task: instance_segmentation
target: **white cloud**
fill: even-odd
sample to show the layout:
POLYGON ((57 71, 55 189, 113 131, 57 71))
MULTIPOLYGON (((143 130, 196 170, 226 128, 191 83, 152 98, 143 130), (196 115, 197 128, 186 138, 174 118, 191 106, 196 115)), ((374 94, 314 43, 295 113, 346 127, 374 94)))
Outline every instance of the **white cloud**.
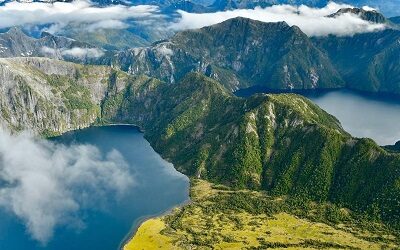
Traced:
POLYGON ((130 19, 155 18, 160 17, 159 11, 158 7, 148 5, 130 6, 114 5, 103 7, 94 6, 91 2, 83 0, 79 0, 71 2, 66 2, 44 3, 40 2, 28 3, 23 3, 15 1, 8 3, 0 7, 0 28, 4 28, 23 25, 35 25, 56 24, 56 27, 62 27, 69 24, 86 24, 101 28, 112 23, 116 24, 118 21, 118 28, 126 20, 130 19))
POLYGON ((63 56, 67 56, 79 59, 92 58, 98 58, 104 55, 104 53, 101 49, 95 48, 84 48, 76 47, 69 49, 64 48, 62 49, 57 49, 46 47, 42 47, 41 49, 42 53, 52 57, 56 57, 59 55, 63 56))
POLYGON ((44 46, 44 47, 41 48, 41 52, 47 55, 49 55, 53 56, 57 55, 58 50, 56 49, 44 46))
POLYGON ((239 17, 244 17, 265 22, 277 22, 284 21, 291 25, 295 25, 299 26, 301 30, 310 36, 325 36, 331 34, 341 36, 354 35, 352 34, 377 31, 385 28, 385 25, 371 23, 361 19, 359 16, 352 14, 343 14, 334 18, 328 17, 327 16, 336 12, 341 8, 347 8, 352 6, 331 2, 323 8, 314 8, 303 5, 299 6, 285 5, 275 5, 267 8, 241 9, 221 12, 209 13, 191 13, 179 11, 181 18, 171 25, 171 28, 178 30, 199 28, 219 23, 231 18, 239 17))
POLYGON ((366 11, 378 11, 376 9, 369 6, 363 6, 362 9, 366 11))
POLYGON ((82 59, 87 58, 98 58, 104 55, 104 53, 102 50, 95 48, 83 48, 75 47, 75 48, 64 50, 60 53, 64 56, 70 56, 76 58, 82 59))
POLYGON ((114 150, 103 156, 96 147, 89 145, 76 145, 66 146, 35 138, 26 132, 18 135, 12 135, 0 129, 0 184, 0 206, 11 211, 22 220, 33 238, 45 244, 51 238, 56 227, 63 225, 82 227, 85 223, 79 217, 79 212, 95 205, 104 204, 113 197, 121 197, 134 183, 133 178, 128 171, 128 167, 120 153, 114 150))

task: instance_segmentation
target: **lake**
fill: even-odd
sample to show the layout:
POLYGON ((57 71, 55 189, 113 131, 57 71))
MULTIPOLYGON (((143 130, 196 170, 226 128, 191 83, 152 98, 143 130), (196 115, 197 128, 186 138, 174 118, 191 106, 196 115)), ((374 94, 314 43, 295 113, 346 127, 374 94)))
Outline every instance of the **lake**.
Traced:
MULTIPOLYGON (((126 237, 130 235, 144 218, 164 213, 173 207, 188 201, 189 181, 187 177, 177 172, 172 165, 161 158, 151 147, 142 134, 137 128, 129 126, 109 126, 107 127, 95 127, 67 133, 51 140, 57 145, 62 145, 61 151, 68 151, 72 145, 90 145, 96 147, 100 155, 105 155, 109 152, 117 151, 127 165, 128 171, 124 174, 132 177, 134 184, 118 198, 114 197, 113 188, 105 189, 111 194, 101 194, 95 193, 87 195, 88 204, 80 205, 85 208, 81 210, 74 210, 68 213, 69 217, 74 216, 73 221, 80 221, 79 226, 69 226, 68 222, 54 228, 53 236, 44 243, 33 239, 26 223, 9 210, 0 208, 0 249, 20 250, 30 249, 85 250, 90 249, 103 250, 118 249, 126 237), (102 200, 98 204, 94 201, 102 200)), ((88 186, 82 187, 76 182, 73 187, 83 189, 79 191, 83 193, 88 186)), ((87 176, 81 174, 78 179, 87 176)), ((71 187, 68 180, 66 187, 71 187)), ((101 157, 94 157, 100 161, 101 157)), ((85 183, 91 182, 85 179, 85 183)))
MULTIPOLYGON (((365 137, 374 139, 380 145, 391 145, 400 140, 400 98, 391 96, 381 96, 346 90, 307 90, 303 91, 296 91, 296 93, 307 97, 329 113, 335 116, 341 123, 344 129, 355 137, 365 137)), ((248 96, 257 92, 272 93, 284 93, 281 91, 273 91, 265 89, 261 87, 256 87, 237 91, 236 93, 239 96, 248 96)))
POLYGON ((400 98, 390 97, 379 97, 346 90, 338 90, 320 94, 310 93, 304 95, 309 98, 323 109, 338 118, 345 130, 356 137, 361 137, 372 138, 380 145, 392 145, 400 140, 400 98))

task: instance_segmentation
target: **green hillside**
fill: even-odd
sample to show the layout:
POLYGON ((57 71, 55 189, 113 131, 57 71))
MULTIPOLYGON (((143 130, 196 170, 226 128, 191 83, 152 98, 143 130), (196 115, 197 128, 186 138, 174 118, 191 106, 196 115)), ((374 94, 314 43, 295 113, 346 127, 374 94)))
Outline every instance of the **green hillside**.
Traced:
POLYGON ((107 122, 122 121, 140 125, 146 130, 145 135, 155 149, 172 162, 178 170, 188 175, 227 185, 237 189, 248 188, 258 190, 266 190, 276 195, 290 195, 306 200, 313 200, 321 202, 331 202, 360 211, 367 211, 376 218, 380 218, 395 225, 399 224, 400 198, 399 173, 400 155, 387 152, 371 140, 353 138, 343 130, 337 120, 303 97, 295 95, 258 95, 245 99, 234 96, 217 82, 198 74, 189 74, 180 84, 170 85, 151 81, 142 86, 130 86, 116 95, 108 96, 103 108, 103 118, 107 122))

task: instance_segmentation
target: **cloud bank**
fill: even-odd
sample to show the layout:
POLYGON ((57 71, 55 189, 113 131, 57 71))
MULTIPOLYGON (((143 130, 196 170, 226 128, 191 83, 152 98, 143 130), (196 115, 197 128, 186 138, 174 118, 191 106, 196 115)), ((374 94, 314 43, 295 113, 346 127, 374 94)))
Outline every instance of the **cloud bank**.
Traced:
POLYGON ((44 244, 51 238, 56 227, 64 225, 79 227, 83 227, 84 223, 79 217, 80 212, 85 209, 103 204, 113 197, 121 197, 134 183, 133 177, 129 173, 127 164, 118 151, 112 151, 103 156, 96 147, 89 145, 78 145, 66 146, 40 139, 36 139, 27 133, 12 135, 0 129, 0 208, 6 209, 12 212, 23 221, 32 237, 44 244))
POLYGON ((88 29, 111 28, 121 28, 126 27, 125 21, 129 19, 143 19, 156 18, 160 16, 158 7, 147 5, 132 6, 112 5, 105 7, 94 6, 91 2, 83 0, 79 0, 71 2, 63 2, 47 3, 39 2, 29 3, 13 2, 7 3, 3 6, 0 6, 0 28, 4 28, 16 26, 31 25, 38 25, 55 24, 48 30, 54 31, 55 27, 61 28, 69 24, 87 24, 88 29))
POLYGON ((104 53, 101 49, 95 48, 86 48, 76 47, 69 49, 63 48, 65 49, 57 49, 46 47, 42 47, 41 51, 48 56, 53 57, 57 57, 58 55, 70 57, 78 59, 93 58, 98 58, 104 55, 104 53))
POLYGON ((291 25, 296 25, 305 33, 310 36, 324 36, 331 35, 346 36, 361 33, 371 32, 384 29, 386 25, 372 23, 362 20, 359 16, 352 14, 343 14, 334 18, 327 16, 336 12, 342 8, 348 8, 353 6, 342 4, 337 4, 331 1, 328 5, 322 8, 314 8, 303 5, 299 6, 285 5, 275 5, 271 7, 250 9, 241 9, 229 11, 210 13, 190 13, 183 11, 178 11, 181 16, 171 27, 176 30, 192 29, 199 28, 219 23, 231 18, 240 17, 244 17, 265 22, 279 22, 284 21, 291 25))

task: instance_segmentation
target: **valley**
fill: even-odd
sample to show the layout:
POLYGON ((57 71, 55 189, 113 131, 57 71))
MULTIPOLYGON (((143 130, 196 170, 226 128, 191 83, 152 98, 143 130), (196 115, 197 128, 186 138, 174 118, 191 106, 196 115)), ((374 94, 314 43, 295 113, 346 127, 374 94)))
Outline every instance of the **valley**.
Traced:
MULTIPOLYGON (((123 4, 114 5, 106 2, 80 3, 84 13, 106 12, 109 19, 92 22, 100 17, 88 14, 88 18, 62 23, 60 32, 53 34, 46 31, 35 37, 19 26, 0 34, 0 160, 0 207, 6 216, 0 227, 0 248, 13 249, 138 249, 308 249, 396 249, 400 247, 400 164, 398 124, 400 87, 398 75, 400 69, 399 50, 400 32, 395 20, 368 8, 335 8, 335 3, 321 9, 285 6, 292 12, 319 13, 315 20, 356 20, 356 30, 350 35, 335 32, 322 35, 313 35, 285 21, 265 22, 239 16, 197 29, 173 30, 164 27, 179 24, 179 5, 205 15, 211 10, 237 11, 248 7, 252 1, 217 1, 209 6, 162 0, 157 7, 123 4), (96 34, 84 30, 97 25, 105 25, 96 34), (149 27, 159 21, 159 37, 149 27), (42 199, 38 193, 54 192, 42 199), (367 95, 381 96, 374 100, 367 95), (31 211, 40 211, 34 217, 31 211)), ((20 3, 4 3, 5 10, 20 3)), ((262 1, 257 6, 271 6, 270 1, 262 1)), ((75 6, 73 1, 62 6, 75 6)), ((37 25, 44 25, 38 17, 37 25)), ((45 26, 45 30, 59 27, 45 26)))

